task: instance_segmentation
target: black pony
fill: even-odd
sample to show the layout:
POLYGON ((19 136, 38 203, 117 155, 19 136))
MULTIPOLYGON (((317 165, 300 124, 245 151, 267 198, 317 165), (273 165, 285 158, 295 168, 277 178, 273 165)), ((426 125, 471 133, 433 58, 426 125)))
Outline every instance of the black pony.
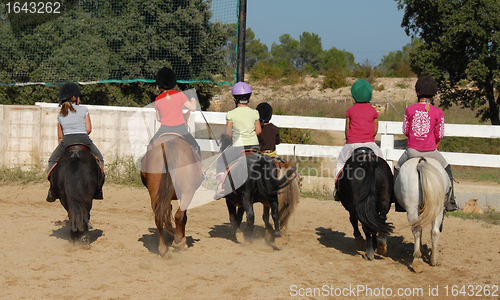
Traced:
POLYGON ((374 248, 377 247, 377 253, 381 255, 385 254, 387 250, 386 236, 392 233, 393 228, 392 224, 386 222, 386 216, 394 199, 393 184, 393 175, 389 166, 385 160, 375 155, 371 149, 365 147, 356 149, 345 165, 339 176, 337 184, 337 191, 336 200, 340 200, 345 209, 350 213, 350 221, 353 227, 355 239, 357 246, 361 248, 365 248, 365 242, 358 228, 358 220, 361 222, 363 230, 366 236, 366 253, 363 257, 369 260, 374 260, 374 248))
POLYGON ((56 195, 67 212, 71 228, 70 231, 72 241, 75 242, 79 241, 83 247, 90 247, 89 227, 90 213, 94 196, 101 190, 104 183, 104 174, 94 157, 86 146, 78 144, 68 146, 65 153, 61 156, 49 175, 50 188, 56 195))
MULTIPOLYGON (((230 164, 229 171, 224 180, 225 190, 230 192, 225 196, 231 223, 235 231, 235 236, 239 243, 252 242, 255 214, 254 216, 253 203, 260 202, 269 206, 274 225, 273 237, 276 248, 280 248, 283 243, 280 227, 280 222, 278 196, 279 190, 291 184, 296 175, 295 168, 290 168, 278 178, 278 172, 274 159, 266 155, 255 152, 242 157, 230 164), (246 211, 246 226, 244 234, 240 229, 243 215, 246 211)), ((221 149, 225 149, 228 140, 223 138, 223 144, 221 149)))

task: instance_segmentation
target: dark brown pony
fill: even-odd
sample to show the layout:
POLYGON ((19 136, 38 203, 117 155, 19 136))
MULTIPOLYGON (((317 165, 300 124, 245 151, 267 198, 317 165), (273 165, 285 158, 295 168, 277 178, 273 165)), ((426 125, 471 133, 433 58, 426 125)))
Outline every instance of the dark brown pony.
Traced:
POLYGON ((386 214, 389 212, 390 206, 395 199, 393 187, 393 175, 389 166, 385 160, 375 155, 371 149, 363 147, 355 150, 353 154, 347 161, 343 169, 339 175, 337 186, 337 196, 346 210, 349 211, 350 217, 349 218, 354 230, 355 241, 358 247, 366 249, 366 254, 362 257, 369 260, 374 260, 374 249, 376 248, 378 254, 383 255, 387 252, 387 243, 386 238, 393 230, 393 225, 387 222, 386 214), (358 221, 360 222, 366 237, 366 244, 358 228, 358 221))
POLYGON ((105 179, 104 174, 98 164, 95 157, 91 154, 87 146, 78 144, 67 146, 65 153, 59 158, 57 163, 51 171, 48 178, 51 186, 51 190, 56 194, 64 208, 68 213, 69 222, 71 227, 70 232, 72 242, 80 242, 81 246, 86 247, 90 246, 89 228, 90 212, 95 194, 102 189, 105 179))
MULTIPOLYGON (((288 222, 298 203, 300 195, 299 184, 296 172, 295 171, 294 178, 290 183, 290 184, 280 190, 278 194, 278 200, 279 222, 283 240, 283 244, 287 244, 288 240, 287 228, 288 222)), ((273 232, 273 228, 270 222, 270 211, 271 207, 268 201, 263 201, 263 214, 262 218, 265 224, 266 232, 267 235, 272 236, 273 232)), ((295 167, 289 162, 279 158, 274 158, 278 172, 278 177, 282 176, 295 167)))
POLYGON ((155 215, 155 222, 158 230, 159 240, 158 252, 163 257, 167 252, 167 247, 164 240, 163 233, 163 227, 170 234, 174 235, 173 247, 182 250, 187 248, 185 236, 185 227, 187 220, 187 216, 186 209, 191 202, 194 194, 203 181, 203 177, 201 164, 199 160, 195 155, 190 145, 181 136, 174 134, 166 134, 159 137, 150 145, 146 154, 142 161, 141 170, 141 178, 144 185, 148 188, 151 200, 152 209, 155 215), (175 215, 175 234, 172 224, 172 200, 179 200, 179 207, 175 215))

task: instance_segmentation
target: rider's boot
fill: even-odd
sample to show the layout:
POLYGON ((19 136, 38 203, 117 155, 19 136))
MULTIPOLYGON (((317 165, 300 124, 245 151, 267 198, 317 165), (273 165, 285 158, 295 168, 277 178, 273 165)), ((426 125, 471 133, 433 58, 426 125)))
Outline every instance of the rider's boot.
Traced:
POLYGON ((223 197, 224 197, 223 181, 224 179, 224 172, 223 172, 216 174, 217 184, 217 190, 214 196, 215 201, 216 200, 218 200, 223 197))
POLYGON ((48 202, 53 202, 58 199, 58 198, 54 192, 50 189, 49 188, 48 193, 46 200, 48 202))
POLYGON ((453 182, 453 177, 450 164, 445 169, 450 179, 451 183, 451 188, 449 194, 450 195, 447 195, 445 206, 445 211, 448 212, 454 211, 460 209, 460 208, 456 202, 455 200, 453 182))
MULTIPOLYGON (((396 198, 395 205, 395 211, 398 212, 406 212, 405 208, 402 207, 400 203, 399 203, 396 198)), ((399 173, 399 169, 395 168, 394 169, 394 184, 396 181, 396 179, 399 173)))

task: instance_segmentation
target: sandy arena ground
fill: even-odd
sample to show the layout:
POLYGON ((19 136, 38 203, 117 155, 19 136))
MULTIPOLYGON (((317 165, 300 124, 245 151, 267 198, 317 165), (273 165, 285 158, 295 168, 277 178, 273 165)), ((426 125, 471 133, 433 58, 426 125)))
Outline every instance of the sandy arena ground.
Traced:
MULTIPOLYGON (((72 246, 69 241, 69 228, 57 222, 66 219, 66 212, 59 202, 49 203, 45 202, 48 184, 0 187, 0 232, 2 239, 0 246, 0 299, 282 299, 295 298, 318 299, 385 299, 390 292, 393 299, 500 299, 500 226, 487 226, 482 223, 449 217, 445 219, 439 247, 442 266, 436 267, 426 266, 423 273, 417 274, 410 270, 413 248, 413 237, 404 213, 389 212, 388 219, 395 224, 395 233, 388 239, 389 249, 385 256, 376 256, 375 261, 366 261, 361 256, 364 251, 357 250, 347 212, 338 202, 302 198, 291 221, 289 229, 290 239, 281 251, 276 250, 262 237, 264 232, 260 205, 255 205, 257 217, 254 243, 249 245, 238 244, 232 237, 225 200, 213 202, 188 211, 189 218, 186 229, 189 249, 183 252, 173 252, 171 248, 163 259, 158 256, 158 238, 146 189, 106 185, 104 190, 105 200, 95 201, 92 211, 91 249, 85 250, 72 246), (496 296, 484 297, 486 285, 490 293, 496 296), (361 289, 370 289, 376 297, 361 289)), ((429 229, 425 229, 423 243, 430 245, 429 229)), ((199 191, 203 197, 212 197, 212 191, 199 191)))

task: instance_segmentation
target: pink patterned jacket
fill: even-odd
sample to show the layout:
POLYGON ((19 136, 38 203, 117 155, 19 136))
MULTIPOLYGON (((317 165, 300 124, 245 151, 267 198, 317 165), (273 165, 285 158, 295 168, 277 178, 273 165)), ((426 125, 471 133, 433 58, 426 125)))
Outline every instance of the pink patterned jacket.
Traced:
POLYGON ((403 124, 403 133, 408 137, 407 146, 420 151, 431 151, 436 149, 438 143, 444 136, 444 116, 442 110, 432 105, 429 105, 429 112, 426 112, 425 108, 425 104, 418 103, 408 107, 405 112, 403 124))

